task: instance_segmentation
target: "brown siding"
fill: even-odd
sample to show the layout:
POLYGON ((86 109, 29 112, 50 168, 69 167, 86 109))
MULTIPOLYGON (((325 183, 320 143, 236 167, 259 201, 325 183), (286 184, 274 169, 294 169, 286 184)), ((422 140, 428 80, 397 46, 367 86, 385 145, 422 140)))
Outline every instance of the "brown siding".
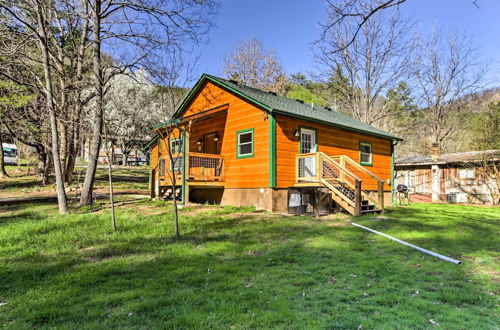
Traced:
MULTIPOLYGON (((278 188, 283 188, 293 186, 295 179, 295 157, 299 151, 299 138, 294 136, 294 130, 300 127, 307 127, 317 129, 317 141, 320 151, 332 156, 339 155, 345 155, 359 163, 359 142, 367 142, 372 144, 373 162, 373 166, 364 166, 370 171, 385 181, 391 178, 391 145, 392 141, 370 136, 325 125, 318 124, 282 115, 276 116, 277 128, 277 184, 278 188)), ((372 190, 376 190, 376 183, 372 178, 361 172, 355 174, 359 176, 363 181, 363 189, 372 190)), ((389 186, 385 184, 385 189, 390 190, 389 186)))
POLYGON ((183 115, 188 116, 224 105, 228 103, 227 113, 204 120, 194 120, 191 127, 190 152, 198 152, 197 141, 206 133, 218 132, 220 141, 217 152, 224 156, 225 188, 260 188, 269 186, 269 123, 265 112, 258 108, 211 83, 207 83, 205 86, 193 100, 183 115), (236 159, 236 131, 254 128, 254 157, 236 159))

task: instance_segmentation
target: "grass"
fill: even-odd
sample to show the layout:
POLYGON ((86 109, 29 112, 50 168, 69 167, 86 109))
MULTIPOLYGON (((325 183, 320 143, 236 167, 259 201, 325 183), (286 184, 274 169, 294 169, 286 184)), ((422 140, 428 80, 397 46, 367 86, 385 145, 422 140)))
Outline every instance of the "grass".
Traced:
POLYGON ((247 208, 218 207, 186 208, 181 211, 181 239, 172 238, 173 224, 170 206, 162 202, 140 201, 118 208, 118 233, 110 232, 109 212, 102 203, 101 210, 79 215, 80 209, 72 209, 72 214, 60 216, 53 205, 17 205, 0 208, 0 303, 0 326, 11 328, 51 327, 64 328, 311 328, 409 328, 420 329, 434 327, 430 320, 445 328, 493 329, 499 325, 499 208, 423 204, 388 210, 388 220, 375 221, 369 217, 357 218, 357 222, 445 255, 461 259, 464 264, 457 266, 437 259, 350 225, 342 218, 289 217, 257 212, 247 208))
MULTIPOLYGON (((55 184, 53 178, 51 178, 51 183, 44 186, 39 182, 34 174, 32 168, 29 176, 27 167, 5 166, 10 177, 5 179, 0 179, 0 198, 5 197, 26 197, 36 195, 54 195, 55 184)), ((139 190, 147 192, 149 179, 149 169, 146 165, 139 167, 120 167, 113 169, 113 182, 115 191, 135 191, 139 190)), ((107 192, 108 188, 108 178, 107 169, 103 168, 98 168, 96 174, 95 188, 97 192, 107 192)), ((73 191, 84 182, 85 168, 77 167, 74 174, 74 182, 70 187, 73 191)))

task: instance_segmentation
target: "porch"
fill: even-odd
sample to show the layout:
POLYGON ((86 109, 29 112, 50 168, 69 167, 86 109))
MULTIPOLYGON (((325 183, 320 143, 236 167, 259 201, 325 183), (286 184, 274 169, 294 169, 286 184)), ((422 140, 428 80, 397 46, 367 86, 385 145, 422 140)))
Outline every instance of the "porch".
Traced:
POLYGON ((172 162, 167 158, 160 159, 159 164, 159 177, 161 186, 174 186, 172 185, 181 186, 185 183, 191 186, 213 186, 224 187, 224 156, 220 155, 194 152, 186 153, 186 160, 181 152, 172 156, 172 162), (183 166, 185 163, 185 169, 183 166))

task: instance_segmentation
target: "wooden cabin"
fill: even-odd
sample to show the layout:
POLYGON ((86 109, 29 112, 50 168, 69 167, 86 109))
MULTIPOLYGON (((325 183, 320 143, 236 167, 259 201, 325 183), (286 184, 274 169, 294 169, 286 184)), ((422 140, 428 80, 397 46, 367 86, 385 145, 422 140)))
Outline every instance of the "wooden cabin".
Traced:
POLYGON ((433 147, 432 155, 425 155, 402 157, 395 161, 395 184, 405 184, 409 189, 409 202, 428 202, 482 204, 500 204, 500 181, 497 177, 497 173, 500 173, 500 150, 474 151, 440 154, 438 147, 433 147))
POLYGON ((319 107, 239 84, 234 81, 203 74, 175 113, 172 121, 158 126, 153 129, 157 134, 148 146, 151 153, 151 195, 156 198, 175 197, 182 201, 215 202, 223 205, 250 206, 276 212, 287 212, 292 207, 317 210, 320 201, 327 201, 328 207, 341 208, 354 215, 370 212, 382 211, 388 202, 391 189, 394 145, 399 138, 332 109, 319 107))

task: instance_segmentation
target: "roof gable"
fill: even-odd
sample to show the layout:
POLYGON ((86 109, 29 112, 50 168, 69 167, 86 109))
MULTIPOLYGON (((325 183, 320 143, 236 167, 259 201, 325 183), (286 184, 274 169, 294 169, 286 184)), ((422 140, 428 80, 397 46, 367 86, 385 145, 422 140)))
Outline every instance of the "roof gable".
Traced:
POLYGON ((178 109, 174 115, 174 119, 181 117, 198 95, 208 81, 213 83, 249 102, 269 111, 320 123, 346 129, 393 140, 402 140, 401 138, 362 122, 354 118, 336 111, 333 111, 323 107, 319 107, 264 91, 237 83, 233 81, 206 74, 203 74, 178 109))

